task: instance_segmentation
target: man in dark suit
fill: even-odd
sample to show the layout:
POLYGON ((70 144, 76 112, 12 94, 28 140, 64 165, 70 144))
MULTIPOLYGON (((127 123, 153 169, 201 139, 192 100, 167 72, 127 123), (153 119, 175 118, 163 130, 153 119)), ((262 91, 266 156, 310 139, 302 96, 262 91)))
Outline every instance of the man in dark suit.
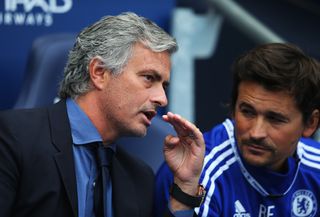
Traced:
MULTIPOLYGON (((132 157, 114 143, 119 138, 125 136, 144 136, 152 118, 156 115, 156 109, 167 104, 165 89, 168 85, 170 77, 170 55, 178 49, 175 40, 151 21, 132 13, 126 13, 116 16, 107 16, 82 31, 78 36, 69 57, 59 92, 61 101, 47 108, 10 111, 0 112, 0 217, 7 217, 72 217, 119 217, 152 216, 154 176, 151 169, 140 161, 132 157), (97 156, 109 157, 102 162, 108 168, 106 173, 99 175, 101 170, 97 162, 97 156), (103 196, 96 200, 99 190, 100 177, 103 177, 103 196), (95 153, 100 149, 105 153, 101 155, 95 153), (99 214, 102 209, 103 214, 99 214)), ((178 115, 169 112, 163 119, 172 125, 177 132, 177 136, 167 136, 164 143, 164 152, 165 158, 173 173, 175 184, 172 189, 172 196, 168 205, 168 215, 193 215, 192 208, 200 203, 203 196, 202 188, 198 186, 204 155, 204 144, 201 132, 192 124, 178 115)))

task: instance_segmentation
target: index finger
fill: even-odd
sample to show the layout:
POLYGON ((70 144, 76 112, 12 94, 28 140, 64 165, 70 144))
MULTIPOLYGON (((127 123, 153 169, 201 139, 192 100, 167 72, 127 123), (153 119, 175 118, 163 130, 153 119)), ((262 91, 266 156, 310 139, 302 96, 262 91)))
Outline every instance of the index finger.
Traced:
POLYGON ((195 139, 202 138, 202 134, 198 128, 193 124, 187 120, 181 117, 180 115, 171 113, 172 112, 168 112, 166 116, 165 114, 163 117, 164 120, 172 125, 177 133, 178 136, 181 137, 190 137, 193 139, 195 139))

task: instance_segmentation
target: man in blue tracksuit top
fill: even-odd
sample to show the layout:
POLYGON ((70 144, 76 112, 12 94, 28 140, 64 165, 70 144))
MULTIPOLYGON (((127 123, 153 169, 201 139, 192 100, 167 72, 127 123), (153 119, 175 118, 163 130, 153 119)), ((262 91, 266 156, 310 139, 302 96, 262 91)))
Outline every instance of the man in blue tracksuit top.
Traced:
MULTIPOLYGON (((204 134, 206 146, 206 155, 200 182, 206 188, 206 195, 204 201, 200 207, 195 209, 199 216, 252 217, 320 217, 320 144, 310 138, 318 127, 320 112, 320 64, 314 59, 306 55, 298 48, 290 44, 273 43, 259 46, 240 57, 233 65, 234 78, 231 105, 232 119, 227 119, 221 124, 216 126, 210 131, 204 134)), ((156 203, 157 213, 161 214, 169 199, 168 189, 172 183, 172 176, 167 165, 163 163, 157 175, 156 196, 156 203)))

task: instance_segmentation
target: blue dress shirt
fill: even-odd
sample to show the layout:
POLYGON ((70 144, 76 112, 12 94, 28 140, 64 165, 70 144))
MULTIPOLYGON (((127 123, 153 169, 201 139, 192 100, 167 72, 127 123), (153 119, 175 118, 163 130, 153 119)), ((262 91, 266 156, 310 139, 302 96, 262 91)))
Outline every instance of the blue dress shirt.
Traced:
MULTIPOLYGON (((78 200, 78 217, 95 217, 93 209, 93 201, 94 183, 98 173, 94 151, 92 145, 93 142, 102 142, 102 139, 96 128, 85 113, 81 109, 76 103, 73 99, 68 98, 66 101, 67 109, 67 113, 69 118, 71 129, 73 144, 73 150, 75 165, 75 170, 77 186, 78 200)), ((112 184, 110 179, 108 185, 111 187, 107 189, 108 193, 108 200, 107 211, 108 209, 107 217, 112 217, 112 184)), ((115 146, 110 147, 115 151, 115 146)))

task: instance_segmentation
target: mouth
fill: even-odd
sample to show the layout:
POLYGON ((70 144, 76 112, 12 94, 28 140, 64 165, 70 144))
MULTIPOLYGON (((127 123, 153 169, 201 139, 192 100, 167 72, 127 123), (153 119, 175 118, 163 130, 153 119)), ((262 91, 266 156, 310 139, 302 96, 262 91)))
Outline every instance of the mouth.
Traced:
POLYGON ((143 113, 148 121, 148 123, 146 124, 150 125, 151 123, 152 118, 154 118, 156 116, 157 112, 153 110, 148 110, 150 111, 143 111, 143 113))
POLYGON ((261 140, 249 139, 245 139, 241 141, 241 143, 249 148, 261 150, 271 150, 273 149, 271 145, 266 142, 268 141, 261 140))
POLYGON ((249 151, 255 153, 255 154, 259 154, 272 151, 273 150, 269 147, 264 146, 262 145, 252 144, 248 144, 246 145, 249 151))

